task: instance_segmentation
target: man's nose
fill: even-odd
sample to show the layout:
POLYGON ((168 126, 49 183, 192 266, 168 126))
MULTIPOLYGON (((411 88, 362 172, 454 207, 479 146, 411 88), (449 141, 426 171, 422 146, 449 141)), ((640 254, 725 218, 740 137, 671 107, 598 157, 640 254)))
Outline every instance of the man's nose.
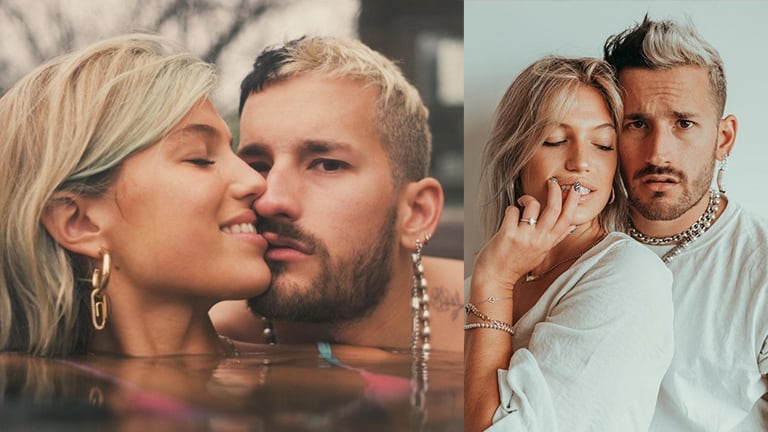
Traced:
POLYGON ((274 167, 266 174, 266 190, 264 194, 255 201, 254 208, 258 215, 269 218, 286 218, 290 220, 295 220, 299 217, 301 209, 299 204, 301 200, 301 187, 300 180, 296 174, 284 169, 274 167))

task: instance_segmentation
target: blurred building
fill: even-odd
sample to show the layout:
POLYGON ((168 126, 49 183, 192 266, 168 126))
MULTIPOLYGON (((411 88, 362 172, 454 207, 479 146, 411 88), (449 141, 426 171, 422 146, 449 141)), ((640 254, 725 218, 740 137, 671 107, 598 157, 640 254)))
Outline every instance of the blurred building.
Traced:
POLYGON ((419 90, 430 111, 430 124, 433 135, 433 149, 431 175, 441 181, 446 193, 446 208, 441 224, 428 250, 432 254, 457 258, 463 257, 463 113, 464 109, 463 40, 463 2, 459 0, 425 0, 421 1, 397 0, 385 1, 361 0, 358 32, 361 40, 398 63, 407 77, 419 90))

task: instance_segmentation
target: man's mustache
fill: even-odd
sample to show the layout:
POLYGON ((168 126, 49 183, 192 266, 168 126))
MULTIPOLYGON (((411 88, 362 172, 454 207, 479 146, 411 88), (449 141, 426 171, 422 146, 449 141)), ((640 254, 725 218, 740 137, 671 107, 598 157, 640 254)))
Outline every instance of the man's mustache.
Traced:
POLYGON ((321 243, 313 236, 305 232, 294 224, 273 219, 268 219, 260 216, 256 223, 256 228, 258 233, 269 232, 274 233, 282 237, 298 241, 305 245, 308 248, 310 253, 315 253, 321 243))
POLYGON ((671 167, 662 167, 651 164, 648 164, 636 173, 633 177, 634 180, 640 179, 642 177, 648 175, 669 175, 678 178, 682 182, 686 180, 686 174, 683 172, 675 169, 671 167))

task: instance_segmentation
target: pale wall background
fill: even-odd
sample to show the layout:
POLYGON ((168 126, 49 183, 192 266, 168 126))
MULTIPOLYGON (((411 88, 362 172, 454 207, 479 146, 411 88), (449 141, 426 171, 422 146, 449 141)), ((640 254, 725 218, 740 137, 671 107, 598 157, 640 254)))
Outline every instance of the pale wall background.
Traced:
POLYGON ((680 20, 690 18, 704 38, 719 51, 725 63, 728 86, 726 113, 734 114, 739 122, 736 144, 730 158, 725 176, 725 186, 729 197, 768 218, 768 203, 764 191, 765 174, 768 170, 767 130, 768 118, 768 57, 765 45, 768 40, 768 2, 747 1, 506 1, 466 0, 465 5, 465 108, 464 122, 465 184, 465 277, 470 273, 475 255, 482 245, 477 198, 481 150, 488 133, 493 112, 500 98, 514 77, 527 65, 545 54, 602 57, 602 47, 606 38, 641 20, 646 12, 654 19, 672 18, 680 20))

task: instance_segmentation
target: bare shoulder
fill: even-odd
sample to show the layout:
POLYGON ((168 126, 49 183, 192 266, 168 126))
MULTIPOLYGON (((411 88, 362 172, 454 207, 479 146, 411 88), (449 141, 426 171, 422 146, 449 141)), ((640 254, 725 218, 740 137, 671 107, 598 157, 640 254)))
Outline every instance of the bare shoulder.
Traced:
POLYGON ((459 352, 463 350, 463 332, 462 328, 463 320, 463 261, 459 260, 424 256, 422 260, 425 276, 427 280, 431 316, 432 338, 432 345, 435 349, 459 352))
MULTIPOLYGON (((458 276, 457 282, 458 286, 463 284, 463 275, 464 261, 462 260, 438 257, 424 256, 422 260, 425 267, 425 272, 436 273, 451 277, 454 276, 458 276)), ((433 278, 438 275, 432 275, 433 278)))
POLYGON ((217 332, 222 335, 238 341, 253 342, 260 343, 264 341, 262 334, 263 323, 261 319, 250 311, 245 300, 239 300, 235 301, 223 301, 216 304, 209 310, 209 316, 217 332))
POLYGON ((463 293, 463 281, 464 261, 462 260, 434 257, 425 256, 422 260, 425 270, 425 276, 428 280, 430 286, 440 286, 446 291, 459 294, 463 293))

